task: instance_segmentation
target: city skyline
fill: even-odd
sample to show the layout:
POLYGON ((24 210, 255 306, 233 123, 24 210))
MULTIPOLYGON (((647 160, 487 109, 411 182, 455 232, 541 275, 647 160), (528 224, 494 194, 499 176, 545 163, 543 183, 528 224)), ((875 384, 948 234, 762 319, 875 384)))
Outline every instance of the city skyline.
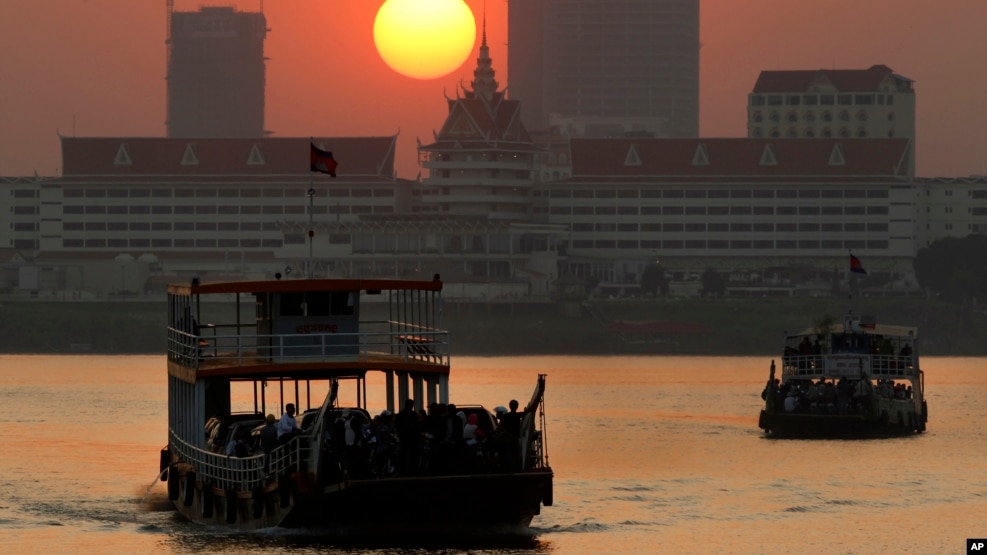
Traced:
MULTIPOLYGON (((987 109, 979 99, 987 79, 974 65, 987 55, 987 42, 975 27, 987 14, 987 4, 973 0, 954 0, 946 11, 931 0, 871 0, 864 5, 850 0, 834 0, 807 5, 779 0, 702 0, 700 4, 700 137, 745 137, 747 97, 762 70, 813 69, 862 69, 881 63, 916 82, 917 170, 918 176, 960 176, 987 173, 987 109)), ((166 3, 117 0, 6 0, 0 10, 0 72, 6 84, 0 92, 0 176, 60 175, 61 155, 57 136, 165 137, 166 76, 166 3)), ((470 82, 477 61, 475 52, 457 71, 440 79, 416 80, 397 74, 381 61, 372 42, 373 19, 381 3, 361 0, 270 0, 262 3, 270 31, 265 46, 268 65, 265 126, 276 137, 398 135, 397 175, 413 179, 417 173, 416 138, 427 144, 446 118, 447 104, 443 95, 455 98, 459 85, 470 82)), ((511 86, 507 68, 507 1, 486 3, 486 27, 493 67, 502 88, 511 86)), ((240 10, 257 11, 261 1, 210 1, 204 5, 234 5, 240 10)), ((467 0, 479 23, 484 19, 484 0, 467 0)), ((175 10, 196 11, 202 3, 176 0, 175 10)))

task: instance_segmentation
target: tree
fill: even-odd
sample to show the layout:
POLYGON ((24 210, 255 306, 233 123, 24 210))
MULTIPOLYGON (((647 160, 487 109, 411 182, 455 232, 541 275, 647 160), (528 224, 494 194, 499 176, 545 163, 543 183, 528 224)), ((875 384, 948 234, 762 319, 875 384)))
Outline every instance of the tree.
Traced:
POLYGON ((641 276, 641 290, 645 293, 651 293, 664 296, 668 294, 669 290, 669 280, 658 264, 649 264, 644 269, 641 276))
POLYGON ((919 250, 913 262, 916 277, 921 287, 929 293, 933 293, 947 300, 962 302, 973 299, 980 300, 987 298, 987 235, 970 235, 963 238, 946 238, 935 241, 930 245, 919 250))
POLYGON ((726 281, 722 274, 710 268, 706 269, 701 277, 702 285, 701 296, 708 296, 719 297, 725 295, 726 281))

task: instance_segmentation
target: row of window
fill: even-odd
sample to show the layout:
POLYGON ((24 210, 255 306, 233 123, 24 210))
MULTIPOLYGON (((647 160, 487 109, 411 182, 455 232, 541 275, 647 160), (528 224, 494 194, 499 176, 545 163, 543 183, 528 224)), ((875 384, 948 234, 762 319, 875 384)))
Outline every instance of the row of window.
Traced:
POLYGON ((889 241, 885 240, 799 240, 788 239, 784 240, 628 240, 573 240, 572 249, 732 249, 850 249, 854 248, 861 249, 884 250, 889 249, 889 241))
POLYGON ((854 223, 752 223, 641 223, 575 223, 571 226, 573 232, 712 232, 752 232, 757 233, 792 232, 813 233, 817 232, 830 233, 853 232, 888 232, 889 224, 880 222, 868 223, 852 222, 854 223))
POLYGON ((742 216, 746 215, 763 216, 780 215, 815 216, 819 215, 832 216, 849 215, 853 216, 870 215, 888 215, 889 206, 721 206, 553 206, 549 209, 552 215, 604 216, 609 215, 632 216, 644 215, 687 216, 742 216))
POLYGON ((855 94, 841 93, 843 94, 751 94, 750 99, 751 106, 777 106, 786 105, 790 106, 837 105, 886 105, 890 106, 894 104, 894 95, 890 94, 861 93, 855 94))
MULTIPOLYGON (((835 136, 842 138, 850 138, 852 134, 849 128, 841 127, 835 134, 832 129, 826 127, 818 131, 818 136, 822 138, 831 138, 835 136)), ((766 132, 760 127, 754 127, 751 132, 752 138, 761 138, 766 136, 772 138, 781 138, 781 131, 777 128, 772 128, 766 132)), ((802 133, 803 138, 813 138, 817 137, 817 131, 812 128, 805 128, 802 133)), ((855 132, 856 138, 868 138, 869 132, 866 128, 860 127, 855 132)), ((786 138, 799 138, 799 133, 796 128, 788 128, 785 135, 786 138)), ((894 129, 888 129, 887 134, 888 138, 893 138, 896 134, 894 129)))
MULTIPOLYGON (((799 113, 795 111, 788 111, 785 120, 790 123, 798 122, 799 118, 799 113)), ((816 115, 814 111, 806 111, 801 116, 805 121, 811 123, 816 121, 816 115)), ((764 113, 760 110, 755 110, 752 114, 752 120, 756 123, 760 123, 764 121, 764 113)), ((869 113, 865 110, 859 110, 856 114, 856 119, 861 122, 865 122, 870 118, 869 113)), ((843 122, 848 122, 852 119, 849 111, 843 110, 838 113, 837 118, 843 122)), ((768 117, 769 121, 777 123, 781 121, 781 114, 777 111, 770 111, 768 117)), ((823 122, 830 122, 834 121, 833 113, 829 111, 823 111, 820 116, 823 122)), ((893 111, 886 116, 888 122, 893 122, 896 116, 893 111)))
POLYGON ((281 225, 277 222, 136 222, 63 222, 62 226, 63 232, 92 232, 153 231, 160 232, 183 231, 210 232, 278 232, 281 225))
MULTIPOLYGON (((241 188, 233 186, 229 188, 154 188, 128 187, 104 189, 100 188, 84 188, 68 187, 63 189, 62 194, 64 198, 188 198, 192 197, 203 198, 219 197, 224 198, 294 198, 309 202, 307 189, 281 188, 241 188)), ((320 187, 316 192, 316 197, 395 197, 395 188, 366 187, 362 188, 348 188, 320 187)))
POLYGON ((884 199, 890 196, 887 188, 873 189, 725 189, 649 189, 575 189, 553 188, 548 195, 552 198, 594 198, 598 199, 615 198, 694 198, 698 199, 707 198, 761 198, 765 199, 780 198, 867 198, 884 199))
MULTIPOLYGON (((215 214, 236 216, 241 215, 277 215, 286 214, 303 215, 308 213, 308 207, 288 205, 173 205, 120 205, 116 206, 94 205, 64 205, 61 212, 66 215, 97 214, 120 215, 168 215, 172 214, 197 215, 210 215, 215 214)), ((350 214, 395 213, 394 205, 337 205, 328 205, 312 206, 312 214, 350 214)))
POLYGON ((62 242, 62 247, 67 249, 86 248, 189 248, 280 248, 284 245, 281 239, 182 239, 152 238, 112 238, 108 239, 96 238, 83 239, 65 238, 62 242))

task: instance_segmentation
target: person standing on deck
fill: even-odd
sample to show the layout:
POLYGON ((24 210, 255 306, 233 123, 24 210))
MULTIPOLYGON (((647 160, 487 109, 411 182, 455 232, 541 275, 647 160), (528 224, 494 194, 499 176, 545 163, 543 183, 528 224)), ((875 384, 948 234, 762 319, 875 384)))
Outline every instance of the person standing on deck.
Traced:
POLYGON ((289 403, 285 406, 285 411, 277 425, 277 436, 279 444, 284 444, 301 432, 297 425, 295 417, 295 404, 289 403))
POLYGON ((278 444, 278 437, 277 420, 273 414, 267 414, 266 421, 264 426, 261 430, 260 435, 261 446, 263 451, 268 454, 276 448, 278 444))
POLYGON ((399 443, 399 469, 402 474, 409 476, 417 474, 419 467, 419 446, 421 431, 419 417, 415 409, 415 401, 411 399, 406 399, 404 408, 398 413, 395 425, 399 443))

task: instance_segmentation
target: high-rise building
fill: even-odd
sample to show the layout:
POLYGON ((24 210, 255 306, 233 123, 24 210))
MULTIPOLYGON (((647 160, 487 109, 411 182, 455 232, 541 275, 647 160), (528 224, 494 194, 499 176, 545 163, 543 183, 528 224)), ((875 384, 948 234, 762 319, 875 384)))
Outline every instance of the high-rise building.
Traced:
POLYGON ((203 7, 197 12, 169 12, 167 83, 167 136, 175 138, 257 138, 264 136, 265 74, 264 41, 267 31, 264 13, 236 11, 233 7, 203 7))
POLYGON ((630 134, 685 138, 699 136, 699 0, 624 0, 617 2, 574 0, 509 0, 508 97, 524 102, 524 122, 529 129, 539 130, 551 127, 565 134, 590 137, 621 136, 630 134))

